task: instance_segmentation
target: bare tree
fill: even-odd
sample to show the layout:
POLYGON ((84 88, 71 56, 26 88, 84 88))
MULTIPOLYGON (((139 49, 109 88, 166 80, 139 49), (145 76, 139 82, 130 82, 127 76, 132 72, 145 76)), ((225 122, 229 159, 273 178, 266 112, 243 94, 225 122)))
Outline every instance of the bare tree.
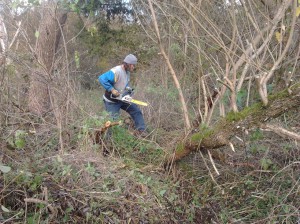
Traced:
POLYGON ((167 64, 173 79, 176 87, 178 90, 180 97, 180 101, 182 105, 184 121, 185 121, 185 125, 187 132, 191 127, 190 121, 189 119, 188 112, 186 104, 182 91, 181 87, 176 74, 170 61, 170 60, 165 51, 162 43, 161 40, 160 34, 155 14, 151 0, 148 0, 148 2, 153 19, 153 21, 157 37, 157 38, 161 53, 167 64))
MULTIPOLYGON (((297 1, 285 0, 270 4, 270 1, 192 1, 177 0, 172 2, 149 1, 151 12, 151 4, 156 6, 155 14, 159 15, 160 19, 155 19, 152 12, 152 19, 155 23, 156 33, 162 33, 174 42, 178 42, 183 46, 188 42, 187 46, 183 51, 187 62, 184 67, 184 71, 188 74, 194 74, 194 80, 198 80, 197 85, 199 90, 198 101, 192 100, 187 105, 189 111, 195 106, 193 102, 198 102, 200 125, 197 133, 192 134, 177 145, 173 159, 177 160, 194 150, 201 148, 212 149, 227 145, 234 149, 230 139, 237 134, 254 127, 268 126, 270 130, 275 130, 273 125, 265 123, 282 114, 287 110, 299 107, 299 53, 300 49, 299 40, 300 33, 297 1), (167 30, 160 24, 167 23, 171 24, 170 20, 177 31, 170 37, 167 30), (215 116, 218 109, 220 116, 215 116), (189 23, 189 29, 185 28, 189 23)), ((300 135, 279 127, 276 132, 298 139, 300 135)), ((160 37, 159 47, 166 39, 160 37)), ((176 65, 173 70, 181 70, 176 65)), ((147 33, 153 38, 151 32, 147 33)))
POLYGON ((54 108, 51 108, 50 95, 49 89, 53 80, 54 71, 56 59, 56 54, 58 49, 59 43, 62 33, 62 28, 66 21, 67 17, 67 13, 62 11, 58 8, 58 4, 54 1, 45 1, 42 6, 41 18, 39 28, 36 34, 37 38, 35 49, 35 54, 37 66, 34 70, 31 75, 30 81, 29 100, 29 108, 31 112, 41 116, 48 112, 54 108))

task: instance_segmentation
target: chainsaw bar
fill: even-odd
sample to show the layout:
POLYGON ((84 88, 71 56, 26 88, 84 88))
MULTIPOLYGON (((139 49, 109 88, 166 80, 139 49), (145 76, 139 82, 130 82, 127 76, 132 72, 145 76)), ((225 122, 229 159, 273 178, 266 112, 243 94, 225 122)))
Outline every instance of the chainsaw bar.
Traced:
POLYGON ((111 95, 112 98, 117 99, 126 103, 134 103, 138 105, 144 106, 148 106, 149 105, 145 102, 133 99, 131 95, 134 93, 130 93, 126 92, 121 95, 117 97, 114 97, 111 95))
POLYGON ((129 102, 134 103, 138 105, 144 106, 148 106, 148 104, 144 102, 137 100, 132 99, 132 100, 129 102))

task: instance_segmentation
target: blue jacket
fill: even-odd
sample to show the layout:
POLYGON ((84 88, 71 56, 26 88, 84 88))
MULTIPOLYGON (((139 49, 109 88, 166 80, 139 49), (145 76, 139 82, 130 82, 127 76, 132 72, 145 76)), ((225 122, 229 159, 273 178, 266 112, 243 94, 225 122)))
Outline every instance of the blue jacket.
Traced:
POLYGON ((120 92, 124 91, 127 86, 128 86, 130 79, 130 73, 125 71, 121 65, 119 65, 104 73, 98 77, 98 79, 100 83, 106 90, 106 91, 110 92, 113 88, 119 91, 120 92))

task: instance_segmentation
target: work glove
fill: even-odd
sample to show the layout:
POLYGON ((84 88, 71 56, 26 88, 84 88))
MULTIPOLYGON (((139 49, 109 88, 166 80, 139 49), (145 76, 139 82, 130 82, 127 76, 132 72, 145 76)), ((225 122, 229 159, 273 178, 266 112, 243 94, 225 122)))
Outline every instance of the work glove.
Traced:
POLYGON ((114 89, 112 89, 111 92, 113 97, 118 97, 120 94, 118 90, 114 89))

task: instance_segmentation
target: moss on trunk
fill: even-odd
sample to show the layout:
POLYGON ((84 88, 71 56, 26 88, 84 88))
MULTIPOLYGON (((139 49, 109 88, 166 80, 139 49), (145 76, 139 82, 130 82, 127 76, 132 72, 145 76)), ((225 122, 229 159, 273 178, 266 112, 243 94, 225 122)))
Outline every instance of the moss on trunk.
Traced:
POLYGON ((240 132, 254 127, 259 127, 261 124, 266 122, 283 114, 284 112, 300 106, 300 82, 291 87, 291 94, 287 89, 276 94, 269 96, 269 102, 268 106, 265 106, 261 103, 254 104, 237 113, 229 112, 225 118, 221 118, 217 124, 211 128, 203 128, 198 132, 186 137, 185 140, 177 144, 175 148, 175 156, 172 156, 172 161, 177 161, 189 154, 192 151, 202 148, 211 149, 215 149, 229 144, 231 137, 240 132))

